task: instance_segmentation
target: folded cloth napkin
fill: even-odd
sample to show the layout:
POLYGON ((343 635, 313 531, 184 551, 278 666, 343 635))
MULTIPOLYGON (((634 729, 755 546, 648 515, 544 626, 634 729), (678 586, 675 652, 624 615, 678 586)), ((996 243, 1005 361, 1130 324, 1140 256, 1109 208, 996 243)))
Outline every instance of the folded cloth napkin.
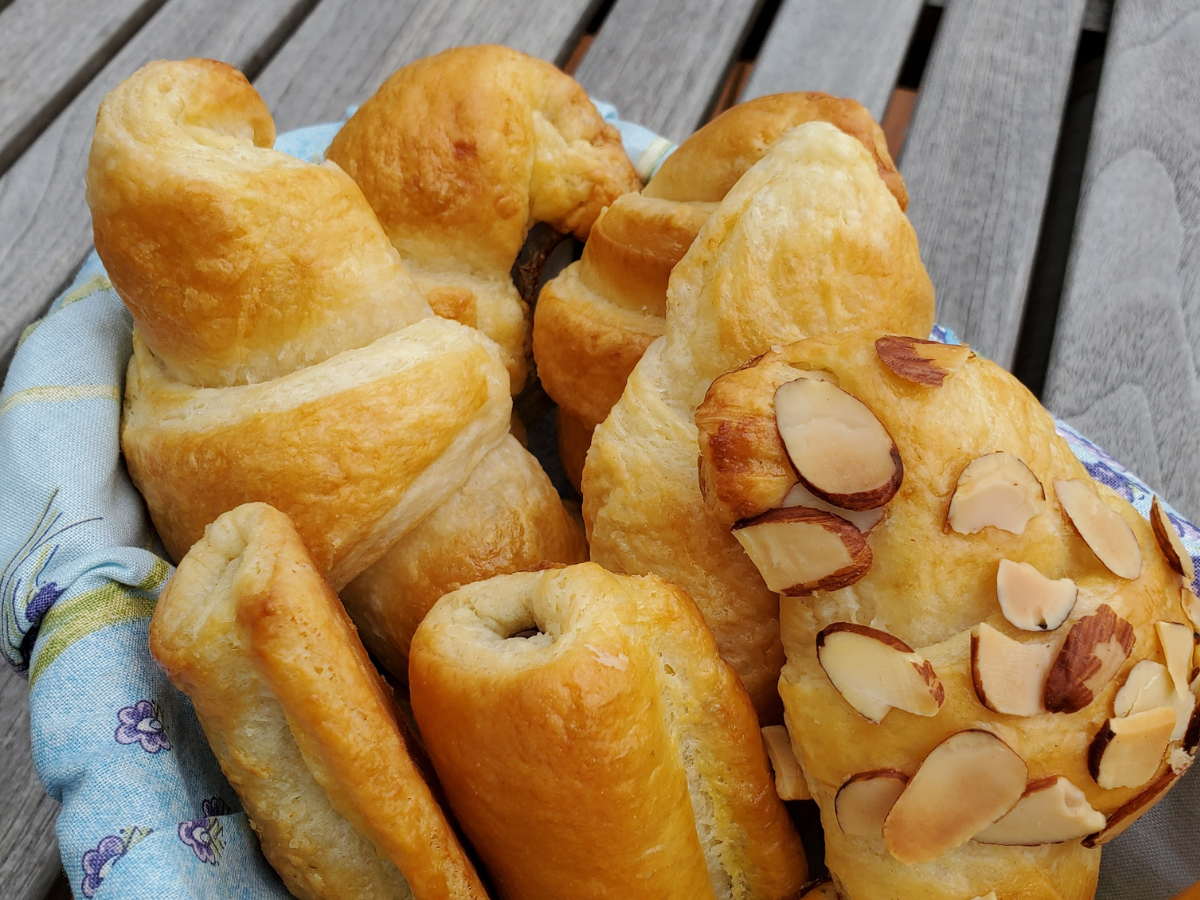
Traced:
MULTIPOLYGON (((75 896, 99 900, 233 898, 267 900, 289 896, 262 857, 236 795, 222 776, 187 699, 170 685, 147 653, 148 627, 155 600, 172 572, 120 457, 119 424, 125 369, 131 353, 132 322, 94 253, 45 318, 26 329, 0 395, 0 453, 6 474, 0 486, 0 637, 7 660, 29 678, 34 762, 47 791, 63 804, 56 828, 64 866, 75 896)), ((1104 851, 1100 900, 1163 900, 1200 878, 1200 778, 1192 773, 1144 819, 1104 851)), ((1121 493, 1148 516, 1152 491, 1075 431, 1060 423, 1059 431, 1093 476, 1121 493)), ((673 145, 642 127, 618 121, 611 105, 597 104, 619 130, 642 177, 652 175, 673 145)), ((276 147, 299 158, 319 161, 341 122, 282 134, 276 147)), ((1169 512, 1193 558, 1200 556, 1200 530, 1169 512)), ((934 338, 954 341, 952 333, 936 328, 934 338)))

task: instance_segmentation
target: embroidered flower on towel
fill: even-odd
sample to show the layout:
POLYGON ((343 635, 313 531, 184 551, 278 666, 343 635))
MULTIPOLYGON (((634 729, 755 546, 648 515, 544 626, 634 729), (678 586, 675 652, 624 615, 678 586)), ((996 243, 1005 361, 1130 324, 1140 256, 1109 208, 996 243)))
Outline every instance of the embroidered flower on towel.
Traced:
POLYGON ((117 713, 120 724, 113 735, 119 744, 130 744, 139 743, 144 751, 157 754, 160 750, 171 750, 171 745, 163 730, 156 704, 148 700, 142 700, 132 706, 123 708, 117 713))
POLYGON ((83 877, 80 888, 85 899, 94 897, 103 881, 108 875, 116 861, 125 855, 132 846, 151 833, 152 829, 131 826, 121 830, 120 834, 104 836, 95 847, 85 852, 81 861, 83 877))
POLYGON ((216 797, 202 801, 203 818, 181 823, 178 829, 179 839, 189 847, 200 861, 215 866, 219 864, 219 857, 223 848, 221 837, 222 826, 217 817, 228 813, 228 807, 222 799, 216 797))

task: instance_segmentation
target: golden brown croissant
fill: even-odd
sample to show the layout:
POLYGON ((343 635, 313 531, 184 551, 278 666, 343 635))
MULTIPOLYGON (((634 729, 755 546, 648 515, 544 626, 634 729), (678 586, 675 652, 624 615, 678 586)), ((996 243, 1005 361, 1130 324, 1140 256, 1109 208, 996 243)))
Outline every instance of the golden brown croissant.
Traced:
POLYGON ((533 344, 542 384, 558 404, 559 448, 568 475, 578 489, 584 460, 592 433, 619 398, 631 370, 652 341, 662 334, 668 281, 671 271, 687 251, 705 221, 735 182, 791 129, 808 121, 826 121, 859 140, 873 157, 879 174, 904 210, 908 204, 903 182, 889 155, 881 129, 859 103, 819 93, 792 93, 763 97, 735 106, 695 133, 668 157, 643 193, 622 195, 596 220, 581 259, 544 287, 535 312, 533 344))
POLYGON ((544 221, 558 231, 585 238, 599 212, 621 194, 641 187, 614 128, 603 121, 581 86, 551 64, 503 47, 487 45, 452 49, 401 68, 353 115, 333 141, 326 155, 357 181, 435 312, 481 329, 501 346, 516 394, 525 382, 529 341, 528 307, 514 287, 509 273, 532 225, 544 221))
POLYGON ((369 648, 394 664, 401 678, 411 625, 440 594, 471 576, 587 557, 583 540, 536 461, 510 436, 509 378, 496 345, 476 330, 432 315, 355 184, 332 165, 315 167, 253 143, 270 139, 270 117, 242 74, 210 60, 151 64, 118 86, 102 105, 87 175, 97 247, 135 321, 134 350, 127 377, 122 443, 126 461, 169 553, 178 560, 218 515, 245 502, 267 501, 292 517, 322 572, 339 591, 390 553, 386 577, 374 577, 370 591, 348 590, 347 598, 369 648), (508 506, 493 529, 463 515, 503 477, 525 485, 525 494, 504 493, 508 506), (438 553, 470 561, 424 572, 424 584, 401 574, 438 553), (339 329, 337 322, 355 320, 360 302, 372 327, 339 329), (369 610, 353 602, 368 596, 369 610))
POLYGON ((963 348, 862 332, 818 337, 779 348, 715 381, 698 414, 709 508, 730 526, 768 582, 783 593, 781 616, 787 663, 779 683, 792 742, 824 824, 828 865, 843 897, 853 900, 959 900, 993 893, 1000 900, 1082 900, 1094 896, 1101 845, 1122 831, 1164 794, 1190 764, 1200 732, 1193 668, 1194 624, 1186 612, 1190 567, 1165 516, 1154 529, 1118 494, 1092 480, 1035 399, 1014 377, 963 348))
POLYGON ((411 741, 388 688, 373 667, 339 601, 322 578, 288 517, 264 504, 249 504, 222 515, 185 557, 157 603, 150 631, 151 652, 174 684, 188 695, 225 774, 241 799, 266 855, 294 896, 308 900, 402 900, 486 900, 487 893, 408 749, 411 741))
POLYGON ((766 586, 728 529, 706 512, 698 481, 695 413, 712 379, 776 345, 808 335, 872 325, 901 333, 927 334, 932 324, 933 291, 918 254, 915 233, 878 173, 877 163, 859 141, 826 123, 813 121, 793 130, 739 180, 707 222, 670 279, 664 337, 653 344, 634 370, 620 400, 595 434, 583 476, 584 511, 594 560, 617 572, 659 574, 684 588, 703 610, 723 655, 741 677, 765 722, 777 721, 781 710, 775 685, 784 658, 778 631, 778 597, 766 586))
POLYGON ((413 641, 410 671, 413 711, 454 810, 505 898, 663 900, 710 898, 784 900, 795 896, 807 876, 802 846, 773 787, 753 707, 736 676, 721 659, 701 615, 685 593, 659 579, 615 576, 590 563, 577 566, 504 576, 477 583, 444 597, 421 624, 413 641))

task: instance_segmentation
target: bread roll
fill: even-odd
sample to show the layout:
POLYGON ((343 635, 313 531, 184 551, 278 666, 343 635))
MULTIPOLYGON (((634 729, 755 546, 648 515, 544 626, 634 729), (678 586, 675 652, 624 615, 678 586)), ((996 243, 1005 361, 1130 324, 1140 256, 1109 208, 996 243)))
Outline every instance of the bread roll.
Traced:
POLYGON ((875 161, 877 171, 904 210, 908 202, 903 183, 889 155, 881 129, 859 103, 819 93, 791 93, 758 98, 735 106, 685 140, 663 164, 643 193, 620 196, 596 221, 580 259, 542 289, 535 314, 533 344, 542 384, 559 405, 559 444, 567 474, 578 489, 590 436, 619 398, 631 370, 653 340, 662 334, 668 278, 713 210, 741 176, 794 127, 809 121, 826 121, 859 140, 875 161))
POLYGON ((288 517, 264 504, 247 504, 221 516, 185 557, 159 599, 150 628, 150 650, 173 684, 189 696, 221 767, 241 799, 266 856, 294 895, 305 900, 487 898, 485 890, 410 752, 411 741, 387 686, 375 671, 336 596, 322 578, 288 517))
POLYGON ((525 383, 529 340, 528 305, 514 287, 510 272, 532 224, 544 221, 558 231, 585 239, 598 213, 618 196, 641 186, 614 127, 604 122, 580 85, 551 64, 503 47, 487 45, 452 49, 401 68, 355 113, 331 143, 327 156, 357 181, 435 312, 480 329, 501 346, 515 395, 525 383))
MULTIPOLYGON (((1000 900, 1082 900, 1094 896, 1102 843, 1117 835, 1160 797, 1190 764, 1200 729, 1191 667, 1193 628, 1182 604, 1184 585, 1146 521, 1117 493, 1091 479, 1037 401, 1012 375, 961 348, 953 350, 871 332, 821 336, 780 348, 715 381, 699 414, 706 489, 725 486, 719 508, 754 516, 767 500, 782 459, 791 481, 818 482, 819 457, 800 447, 832 447, 839 439, 832 412, 801 436, 787 425, 806 392, 850 409, 847 396, 873 416, 896 451, 903 475, 895 494, 871 508, 883 516, 861 531, 850 521, 864 512, 802 510, 804 520, 869 550, 833 587, 810 582, 782 588, 781 618, 787 661, 779 684, 793 746, 823 817, 828 865, 844 898, 951 900, 994 894, 1000 900), (890 779, 895 791, 868 803, 862 783, 890 779), (739 441, 709 440, 718 433, 740 435, 739 441)), ((740 522, 742 532, 774 516, 770 512, 740 522)))
POLYGON ((827 123, 813 121, 790 132, 730 190, 671 276, 664 335, 639 361, 620 400, 594 436, 583 477, 583 506, 594 560, 616 572, 659 574, 684 588, 702 609, 723 655, 743 680, 765 725, 780 720, 781 710, 776 684, 784 656, 778 633, 778 597, 768 588, 727 528, 707 513, 698 480, 698 447, 694 415, 712 379, 778 344, 808 335, 872 325, 901 333, 926 335, 932 324, 933 290, 919 257, 915 234, 863 144, 827 123))
POLYGON ((501 897, 576 900, 616 897, 651 900, 713 898, 791 898, 807 877, 802 848, 774 788, 753 708, 733 672, 721 661, 701 615, 684 592, 656 578, 621 578, 589 564, 505 576, 472 585, 442 598, 419 627, 411 648, 410 681, 414 714, 456 815, 486 864, 501 897))

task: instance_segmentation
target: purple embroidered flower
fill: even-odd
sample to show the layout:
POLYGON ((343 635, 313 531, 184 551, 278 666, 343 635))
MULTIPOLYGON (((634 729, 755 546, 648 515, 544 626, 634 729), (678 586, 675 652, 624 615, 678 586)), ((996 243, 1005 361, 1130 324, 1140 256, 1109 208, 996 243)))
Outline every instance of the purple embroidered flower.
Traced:
POLYGON ((204 816, 209 817, 221 816, 229 814, 230 810, 225 801, 219 797, 214 797, 202 801, 202 812, 204 816))
POLYGON ((200 861, 214 866, 218 865, 218 858, 222 848, 221 835, 221 824, 217 818, 208 817, 181 823, 178 829, 179 838, 185 845, 189 846, 200 861))
POLYGON ((116 741, 122 744, 130 744, 139 743, 144 751, 152 754, 164 750, 171 750, 171 745, 163 730, 156 705, 150 700, 141 700, 133 706, 123 708, 117 713, 120 724, 114 734, 116 741))
POLYGON ((82 858, 82 868, 84 875, 81 886, 84 897, 92 898, 111 869, 113 863, 127 852, 128 846, 122 838, 116 835, 108 835, 101 839, 96 848, 87 850, 82 858))
POLYGON ((25 611, 25 616, 28 622, 35 623, 44 615, 65 591, 65 589, 60 589, 54 581, 41 585, 27 605, 25 611))
POLYGON ((1085 467, 1093 479, 1113 489, 1127 500, 1133 501, 1133 493, 1129 480, 1103 462, 1099 461, 1093 463, 1084 462, 1085 467))

